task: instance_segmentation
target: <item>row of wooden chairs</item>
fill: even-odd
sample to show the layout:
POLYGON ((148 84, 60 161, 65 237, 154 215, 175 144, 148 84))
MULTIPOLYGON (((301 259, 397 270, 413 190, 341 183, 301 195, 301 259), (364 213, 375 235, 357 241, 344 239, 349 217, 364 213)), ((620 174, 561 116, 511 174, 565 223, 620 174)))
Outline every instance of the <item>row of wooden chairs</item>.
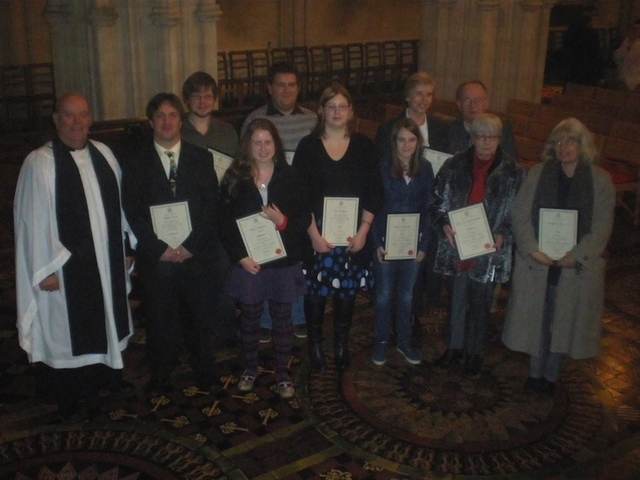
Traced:
POLYGON ((224 52, 218 52, 218 79, 220 86, 220 107, 240 107, 264 102, 268 68, 275 62, 286 61, 294 65, 300 73, 300 97, 302 101, 317 97, 325 86, 334 80, 342 83, 356 95, 387 93, 401 90, 406 80, 418 68, 418 39, 375 42, 275 48, 224 52))
POLYGON ((640 123, 616 120, 582 111, 573 111, 551 105, 545 105, 511 99, 508 104, 508 117, 517 119, 514 123, 516 146, 522 165, 528 167, 540 161, 546 140, 557 123, 568 117, 576 117, 585 124, 594 135, 595 142, 600 154, 600 165, 610 173, 616 189, 616 204, 630 214, 634 225, 640 225, 640 123))
POLYGON ((551 100, 552 104, 562 108, 605 116, 614 119, 640 123, 640 92, 631 92, 599 87, 568 83, 565 88, 563 93, 555 95, 551 100))
POLYGON ((16 131, 41 129, 49 121, 56 96, 53 69, 52 63, 38 63, 24 65, 6 66, 0 67, 0 129, 8 132, 16 131))

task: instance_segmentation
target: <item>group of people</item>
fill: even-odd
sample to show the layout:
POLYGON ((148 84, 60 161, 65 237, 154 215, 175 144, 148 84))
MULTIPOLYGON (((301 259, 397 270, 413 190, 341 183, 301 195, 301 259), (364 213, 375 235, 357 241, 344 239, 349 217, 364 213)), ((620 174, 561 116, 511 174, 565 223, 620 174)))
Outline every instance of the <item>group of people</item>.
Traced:
POLYGON ((348 90, 335 82, 322 92, 316 113, 297 105, 298 76, 294 67, 284 62, 271 65, 268 78, 269 103, 248 115, 239 138, 232 126, 211 117, 218 93, 214 78, 197 71, 184 84, 182 99, 171 93, 158 93, 148 102, 146 113, 153 133, 118 161, 104 144, 87 139, 92 118, 86 97, 72 92, 58 98, 53 115, 57 136, 26 158, 16 188, 15 219, 19 339, 31 362, 40 366, 64 417, 76 418, 86 388, 131 389, 122 379, 122 354, 133 331, 127 300, 130 269, 136 268, 142 286, 151 396, 171 391, 170 376, 182 353, 188 353, 198 388, 207 392, 220 388, 211 335, 235 336, 237 307, 245 364, 237 389, 251 392, 258 375, 258 345, 273 338, 276 390, 283 399, 294 397, 295 385, 287 370, 294 336, 308 338, 310 368, 326 369, 322 330, 327 297, 333 297, 334 365, 340 374, 349 366, 349 336, 358 290, 375 288, 375 334, 371 360, 377 365, 386 364, 392 329, 397 352, 412 365, 423 361, 411 335, 424 296, 439 296, 441 275, 450 278, 450 308, 445 351, 436 364, 444 369, 464 360, 464 373, 477 376, 483 366, 485 338, 495 284, 509 280, 514 244, 517 259, 503 339, 508 346, 531 354, 531 374, 524 387, 528 392, 551 393, 566 355, 581 359, 597 354, 602 306, 605 248, 612 225, 614 193, 610 178, 593 163, 597 157, 591 134, 576 118, 560 122, 547 142, 543 161, 526 176, 516 159, 513 135, 497 116, 486 113, 489 103, 486 87, 479 81, 464 82, 455 93, 462 117, 446 126, 428 114, 436 86, 431 76, 420 71, 409 78, 405 87, 406 111, 380 127, 375 142, 353 130, 354 110, 348 90), (539 208, 577 210, 577 242, 562 258, 552 259, 538 247, 539 208), (481 204, 492 236, 491 253, 461 260, 450 212, 481 204), (390 259, 388 239, 391 215, 417 214, 415 247, 400 259, 390 259), (355 203, 352 230, 336 242, 325 230, 338 214, 327 213, 328 198, 355 203), (271 257, 258 258, 247 239, 247 218, 260 224, 261 234, 280 242, 271 257), (209 150, 229 155, 233 159, 219 182, 209 150), (436 172, 425 156, 429 150, 452 156, 436 172))

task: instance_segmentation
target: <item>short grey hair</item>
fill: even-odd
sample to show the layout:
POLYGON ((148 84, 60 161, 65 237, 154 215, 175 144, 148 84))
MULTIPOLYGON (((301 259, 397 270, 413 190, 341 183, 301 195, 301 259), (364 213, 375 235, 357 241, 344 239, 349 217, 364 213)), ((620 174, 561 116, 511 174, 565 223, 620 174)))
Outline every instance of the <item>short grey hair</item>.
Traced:
POLYGON ((500 136, 502 132, 502 122, 499 117, 493 114, 485 113, 478 116, 472 123, 470 129, 470 133, 473 138, 479 135, 496 135, 500 136))

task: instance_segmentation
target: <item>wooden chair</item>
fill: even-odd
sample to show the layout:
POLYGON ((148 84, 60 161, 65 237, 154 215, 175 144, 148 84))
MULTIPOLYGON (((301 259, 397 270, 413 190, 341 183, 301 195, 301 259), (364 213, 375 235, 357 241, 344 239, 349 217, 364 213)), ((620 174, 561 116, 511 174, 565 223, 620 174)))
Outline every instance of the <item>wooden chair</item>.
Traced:
POLYGON ((552 124, 534 120, 530 121, 530 122, 525 136, 532 139, 537 141, 546 142, 546 141, 555 125, 556 124, 552 124))
POLYGON ((575 111, 582 111, 585 102, 584 98, 578 96, 566 95, 562 94, 558 94, 551 98, 551 105, 565 109, 575 111))
POLYGON ((404 84, 410 76, 418 70, 418 56, 419 40, 415 39, 408 40, 399 40, 397 43, 397 66, 394 87, 394 91, 400 91, 404 88, 404 84))
POLYGON ((627 93, 623 91, 606 88, 597 87, 594 94, 594 99, 598 102, 610 105, 621 107, 625 107, 627 100, 627 93))
POLYGON ((567 95, 577 96, 582 98, 589 99, 594 98, 596 87, 572 83, 566 83, 564 90, 564 94, 567 95))
POLYGON ((514 135, 521 135, 525 136, 528 129, 529 124, 532 120, 532 118, 528 116, 522 114, 512 113, 506 113, 504 117, 503 121, 510 123, 513 129, 514 135))
POLYGON ((514 137, 516 147, 521 165, 527 170, 532 166, 540 162, 544 148, 544 143, 545 142, 522 136, 516 135, 514 137))
POLYGON ((405 107, 400 105, 394 104, 390 104, 386 103, 384 107, 384 114, 383 121, 386 122, 393 119, 406 109, 405 107))
POLYGON ((364 44, 365 64, 362 89, 367 93, 380 93, 382 90, 382 79, 384 67, 382 55, 382 44, 379 42, 368 42, 364 44))
POLYGON ((330 84, 331 72, 327 46, 313 46, 308 48, 309 56, 308 89, 309 95, 318 95, 330 84))
POLYGON ((365 76, 366 62, 364 52, 364 45, 361 43, 350 43, 345 45, 347 65, 347 75, 346 86, 356 92, 357 95, 361 95, 363 91, 363 85, 365 76))
POLYGON ((455 118, 460 115, 460 111, 457 104, 454 100, 450 100, 438 98, 435 98, 432 103, 430 107, 430 112, 433 114, 440 114, 455 118))
POLYGON ((613 122, 610 129, 609 136, 623 139, 636 142, 640 142, 640 123, 635 123, 619 120, 613 122))
POLYGON ((361 133, 365 135, 372 140, 374 140, 379 127, 380 123, 373 120, 362 118, 356 118, 355 123, 355 132, 361 133))
POLYGON ((640 143, 613 137, 609 137, 605 139, 602 151, 602 157, 601 166, 607 170, 610 174, 616 189, 616 205, 630 214, 634 225, 640 225, 640 143))
POLYGON ((331 45, 327 46, 327 54, 329 69, 330 81, 336 81, 340 83, 344 86, 347 86, 347 81, 349 76, 348 72, 348 68, 346 48, 344 44, 339 44, 335 45, 331 45))
POLYGON ((538 108, 540 104, 538 103, 517 99, 508 99, 507 112, 509 114, 514 114, 523 115, 532 118, 537 114, 538 108))

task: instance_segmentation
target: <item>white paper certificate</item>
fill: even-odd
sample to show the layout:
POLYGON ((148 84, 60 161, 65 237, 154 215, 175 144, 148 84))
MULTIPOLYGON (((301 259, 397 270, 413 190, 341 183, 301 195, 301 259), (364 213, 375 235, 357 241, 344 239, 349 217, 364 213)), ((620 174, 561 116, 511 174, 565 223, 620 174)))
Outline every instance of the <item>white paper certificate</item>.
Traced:
POLYGON ((150 210, 153 228, 158 238, 166 243, 173 248, 179 247, 189 235, 192 229, 188 204, 187 201, 174 203, 150 206, 150 210))
POLYGON ((353 237, 357 231, 357 226, 359 199, 356 197, 324 197, 322 229, 322 237, 335 246, 348 246, 353 237))
POLYGON ((285 151, 285 158, 288 164, 291 165, 295 154, 295 151, 285 151))
POLYGON ((465 260, 496 251, 495 250, 493 236, 489 226, 484 207, 482 203, 478 203, 473 205, 449 212, 448 214, 451 225, 455 233, 455 241, 460 260, 465 260))
POLYGON ((419 231, 420 217, 420 213, 408 213, 404 214, 387 214, 387 225, 385 241, 385 249, 386 251, 385 260, 398 260, 415 259, 417 255, 417 248, 419 231))
POLYGON ((233 158, 220 152, 210 148, 207 150, 212 154, 213 160, 213 164, 215 172, 220 183, 226 171, 232 162, 233 158))
POLYGON ((559 260, 577 244, 578 210, 544 208, 540 208, 539 215, 539 247, 540 251, 546 254, 553 260, 559 260))
POLYGON ((274 223, 261 213, 257 213, 236 220, 241 236, 249 257, 259 264, 263 264, 287 256, 280 234, 276 229, 274 223))
POLYGON ((431 149, 427 147, 423 147, 422 156, 428 160, 431 163, 433 170, 435 176, 446 160, 452 156, 451 154, 438 151, 431 149))

